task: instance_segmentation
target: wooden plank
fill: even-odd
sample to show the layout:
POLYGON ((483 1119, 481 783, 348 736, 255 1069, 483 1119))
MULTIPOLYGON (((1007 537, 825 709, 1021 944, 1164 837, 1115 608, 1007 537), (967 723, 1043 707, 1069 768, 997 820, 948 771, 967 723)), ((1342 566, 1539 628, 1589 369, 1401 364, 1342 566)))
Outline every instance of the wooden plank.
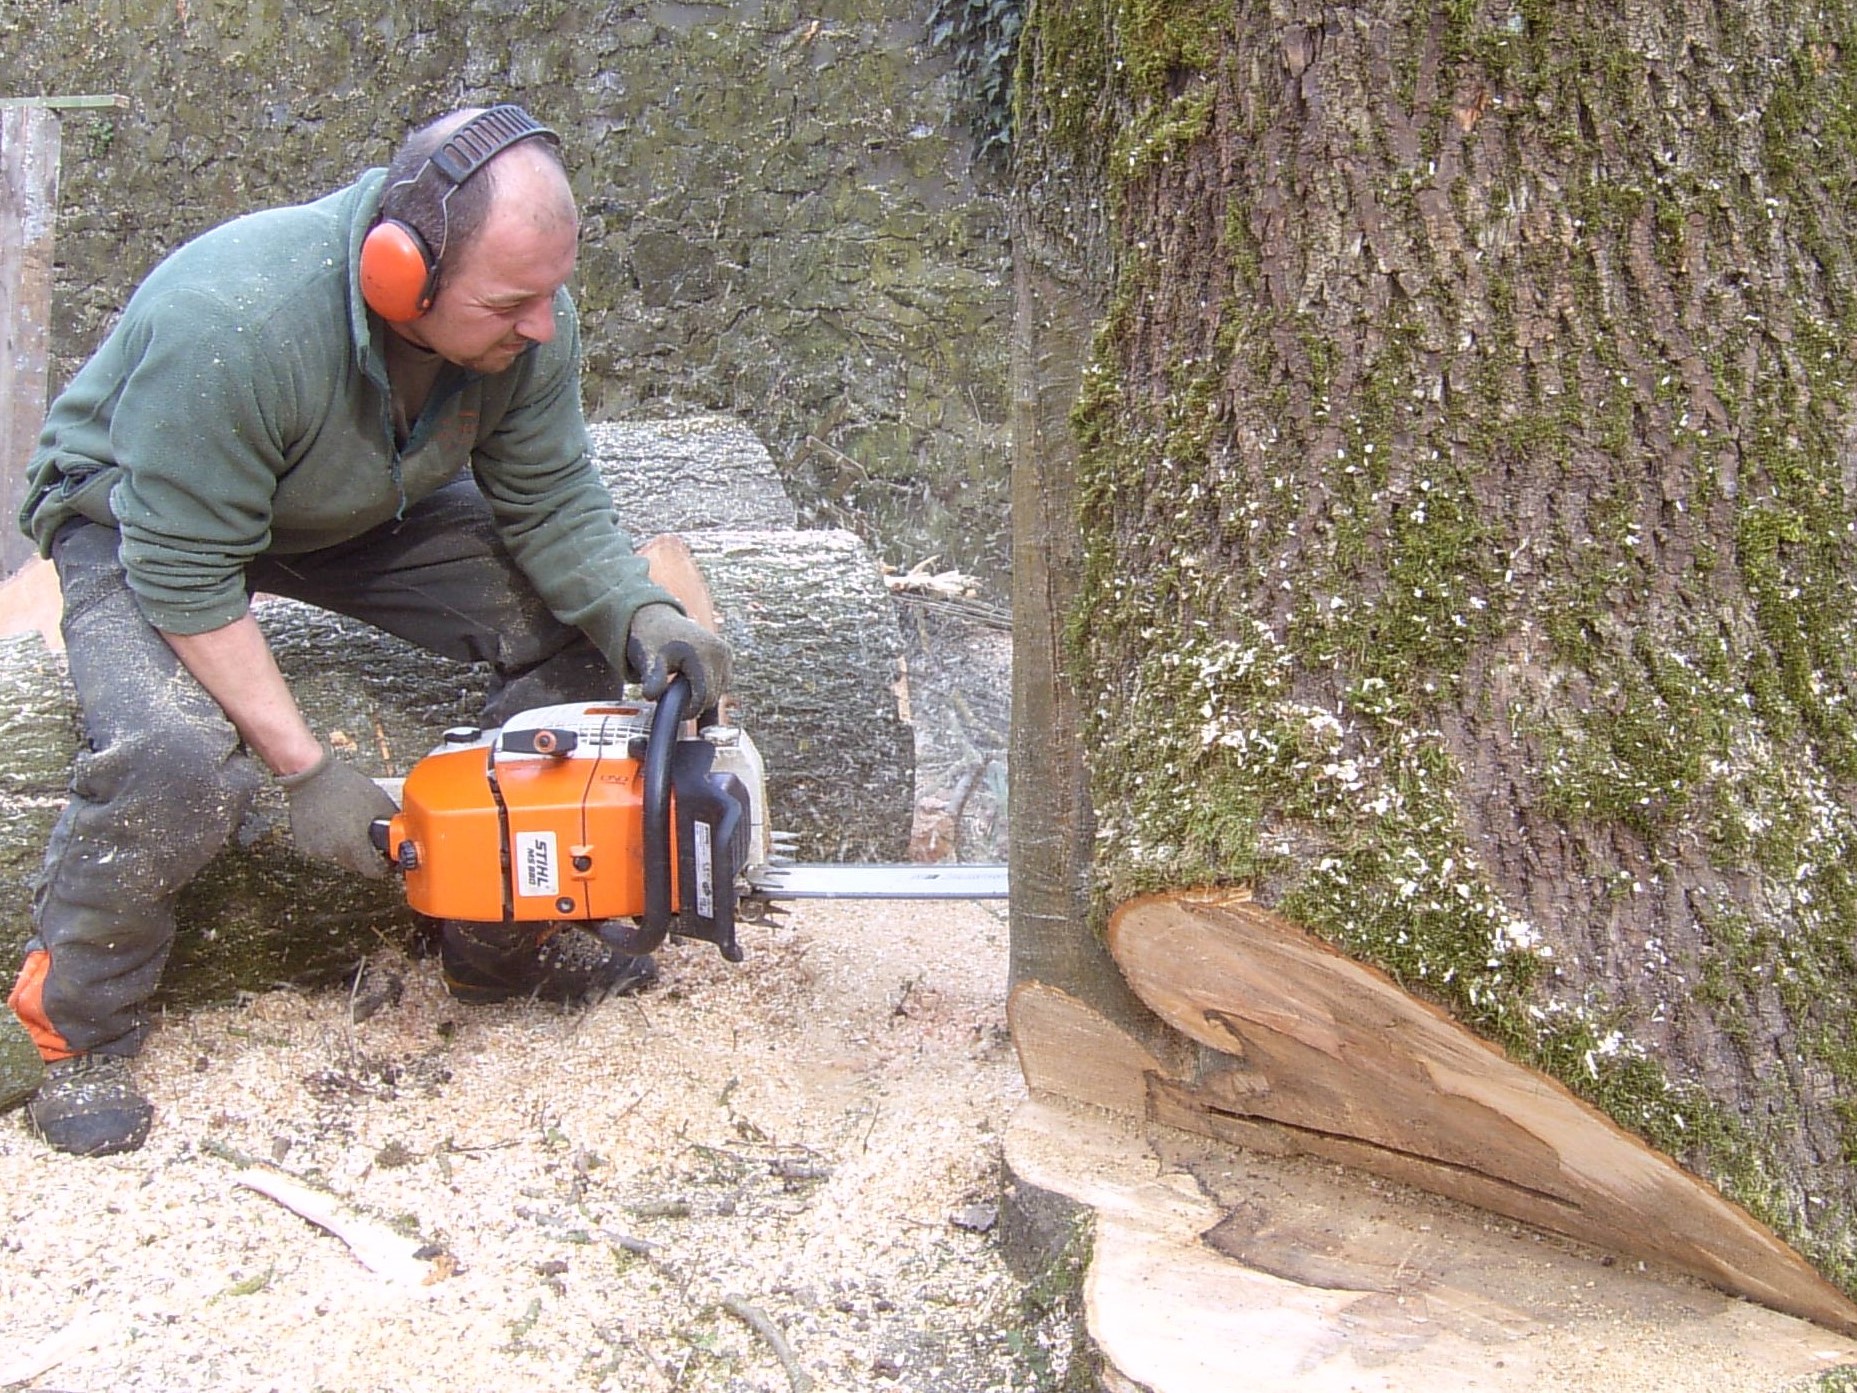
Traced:
POLYGON ((0 111, 0 574, 10 575, 33 556, 33 546, 13 522, 26 492, 24 471, 41 427, 47 399, 49 324, 61 135, 57 114, 42 106, 12 106, 0 111))
POLYGON ((96 110, 127 109, 130 103, 127 94, 91 94, 85 95, 48 96, 0 98, 0 110, 33 108, 52 111, 69 110, 96 110))
POLYGON ((1753 1217, 1549 1078, 1516 1063, 1436 1008, 1409 996, 1383 974, 1344 957, 1278 915, 1240 900, 1157 894, 1118 909, 1108 930, 1111 950, 1141 1000, 1178 1031, 1234 1059, 1234 1068, 1208 1070, 1189 1087, 1152 1079, 1152 1116, 1232 1141, 1340 1161, 1626 1254, 1656 1260, 1731 1292, 1844 1332, 1857 1334, 1857 1307, 1753 1217))
POLYGON ((639 544, 635 550, 647 561, 651 580, 670 593, 684 605, 686 616, 713 633, 720 633, 720 622, 709 587, 687 541, 676 533, 661 533, 639 544))
POLYGON ((62 603, 60 586, 55 567, 50 561, 34 556, 0 584, 0 639, 26 633, 38 633, 49 650, 57 654, 64 651, 61 629, 62 603))

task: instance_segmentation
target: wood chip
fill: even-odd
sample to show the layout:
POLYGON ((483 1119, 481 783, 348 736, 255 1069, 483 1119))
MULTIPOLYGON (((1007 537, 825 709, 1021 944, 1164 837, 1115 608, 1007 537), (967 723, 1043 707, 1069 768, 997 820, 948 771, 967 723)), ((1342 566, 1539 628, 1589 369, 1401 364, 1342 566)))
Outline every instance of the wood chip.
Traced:
MULTIPOLYGON (((27 1349, 9 1349, 5 1358, 0 1360, 0 1387, 8 1388, 33 1381, 64 1362, 117 1340, 122 1334, 122 1320, 91 1313, 27 1349)), ((13 1346, 17 1342, 9 1339, 8 1344, 13 1346)))
POLYGON ((397 1284, 423 1287, 446 1274, 415 1256, 419 1243, 402 1237, 377 1223, 344 1210, 334 1196, 315 1190, 280 1173, 254 1169, 241 1172, 235 1179, 239 1185, 259 1192, 341 1239, 361 1263, 371 1271, 397 1284))

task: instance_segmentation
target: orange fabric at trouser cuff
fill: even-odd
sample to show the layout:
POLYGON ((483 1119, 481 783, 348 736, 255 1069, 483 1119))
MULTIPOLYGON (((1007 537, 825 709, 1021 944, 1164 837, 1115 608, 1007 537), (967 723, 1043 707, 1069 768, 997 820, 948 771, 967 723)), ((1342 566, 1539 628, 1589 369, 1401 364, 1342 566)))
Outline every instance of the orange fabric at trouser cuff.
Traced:
POLYGON ((28 954, 7 1003, 26 1028, 45 1061, 50 1062, 69 1057, 76 1053, 48 1019, 43 1008, 44 985, 50 969, 50 954, 41 948, 28 954))

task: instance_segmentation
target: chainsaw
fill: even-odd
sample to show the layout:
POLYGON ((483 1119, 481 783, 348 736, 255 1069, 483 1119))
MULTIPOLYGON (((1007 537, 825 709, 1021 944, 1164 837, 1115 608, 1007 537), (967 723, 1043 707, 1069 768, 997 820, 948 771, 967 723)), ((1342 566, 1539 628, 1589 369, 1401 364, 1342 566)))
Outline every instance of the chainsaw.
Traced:
POLYGON ((487 922, 586 921, 623 953, 653 953, 671 934, 712 942, 727 961, 742 961, 735 925, 743 899, 832 898, 1004 898, 1007 868, 997 864, 793 864, 776 854, 777 837, 768 829, 764 763, 746 731, 737 726, 686 720, 690 684, 679 675, 658 700, 568 704, 531 709, 490 730, 466 726, 446 732, 440 746, 412 766, 400 790, 400 812, 371 825, 373 843, 403 875, 409 906, 433 919, 487 922))

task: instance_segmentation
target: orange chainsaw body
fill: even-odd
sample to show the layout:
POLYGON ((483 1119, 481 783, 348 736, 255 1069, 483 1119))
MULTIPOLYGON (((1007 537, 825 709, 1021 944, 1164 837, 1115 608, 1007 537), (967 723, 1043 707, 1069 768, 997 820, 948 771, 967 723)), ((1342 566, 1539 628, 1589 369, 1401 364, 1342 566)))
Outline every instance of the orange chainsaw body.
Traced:
POLYGON ((519 760, 495 758, 490 746, 437 751, 414 766, 405 783, 402 811, 391 827, 395 847, 410 839, 416 856, 405 876, 408 903, 431 917, 479 921, 634 918, 644 910, 641 764, 624 753, 585 760, 540 755, 519 760))
POLYGON ((647 701, 539 707, 490 732, 468 727, 447 733, 445 744, 412 766, 402 788, 400 812, 378 826, 380 847, 403 874, 409 907, 435 919, 483 922, 640 920, 658 937, 665 931, 709 939, 734 958, 733 915, 739 875, 764 858, 762 771, 751 741, 730 727, 682 736, 678 720, 655 720, 657 708, 647 701), (657 855, 646 825, 651 801, 650 751, 656 749, 665 774, 657 855), (650 865, 661 869, 662 908, 653 916, 650 865))

